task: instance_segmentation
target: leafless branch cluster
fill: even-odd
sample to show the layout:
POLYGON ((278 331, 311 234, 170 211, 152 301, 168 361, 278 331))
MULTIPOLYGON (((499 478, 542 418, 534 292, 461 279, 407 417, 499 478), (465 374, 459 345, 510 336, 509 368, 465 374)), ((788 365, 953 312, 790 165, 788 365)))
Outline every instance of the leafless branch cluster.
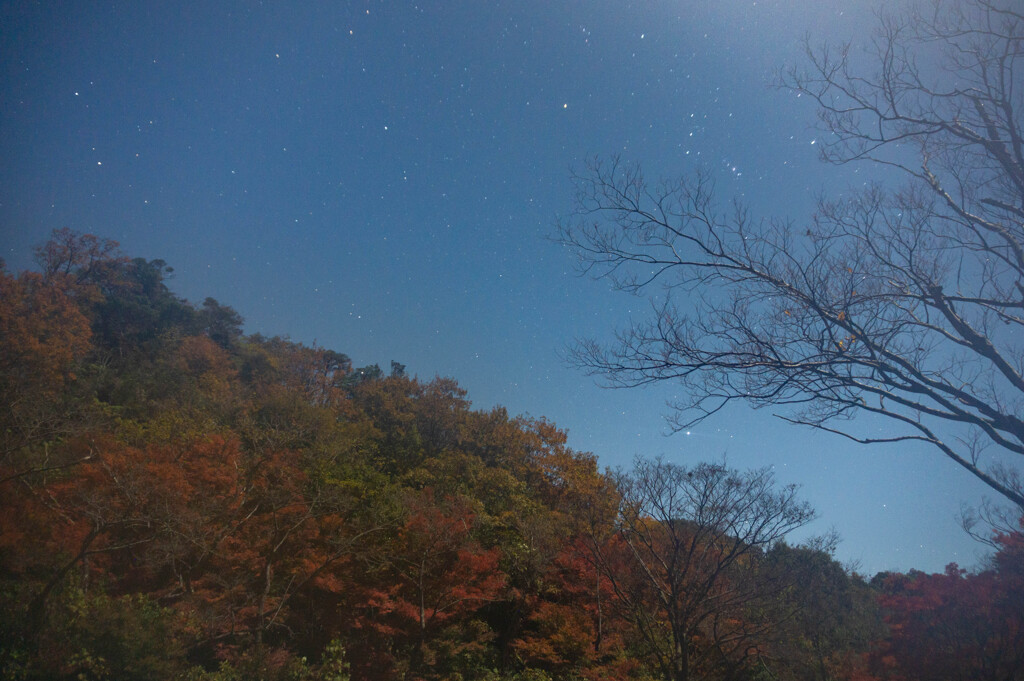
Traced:
POLYGON ((798 577, 790 574, 783 579, 762 564, 765 553, 790 532, 809 523, 815 515, 808 503, 798 500, 796 486, 777 487, 770 468, 741 472, 716 464, 705 463, 689 468, 658 460, 638 459, 631 472, 619 474, 616 479, 620 502, 612 541, 594 542, 595 563, 611 585, 619 605, 647 643, 665 679, 682 680, 692 677, 694 668, 709 658, 743 664, 758 648, 755 641, 775 624, 769 619, 743 617, 778 595, 798 577))
POLYGON ((724 210, 714 199, 712 178, 700 173, 677 182, 649 183, 639 168, 616 160, 593 160, 577 177, 576 212, 559 225, 560 240, 576 252, 583 270, 633 293, 664 291, 649 318, 620 332, 610 348, 591 340, 578 343, 573 360, 618 386, 681 380, 690 396, 676 406, 675 426, 690 427, 737 399, 759 406, 789 405, 782 418, 866 442, 926 441, 1023 510, 1024 492, 1016 464, 1024 453, 1024 142, 1021 115, 1024 105, 1024 14, 988 0, 936 3, 928 12, 881 16, 870 59, 875 72, 866 74, 849 46, 808 48, 807 69, 787 72, 781 84, 816 100, 824 136, 823 159, 832 163, 867 162, 900 171, 904 179, 897 185, 874 184, 840 200, 822 200, 813 219, 799 226, 779 219, 755 220, 738 204, 724 210), (868 438, 845 422, 862 411, 886 417, 893 427, 885 436, 868 438))

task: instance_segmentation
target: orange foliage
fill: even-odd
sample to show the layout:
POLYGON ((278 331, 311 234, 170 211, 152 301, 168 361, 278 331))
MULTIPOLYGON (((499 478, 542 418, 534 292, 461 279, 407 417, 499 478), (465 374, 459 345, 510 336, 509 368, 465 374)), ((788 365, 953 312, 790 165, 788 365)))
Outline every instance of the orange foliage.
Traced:
POLYGON ((90 348, 90 330, 88 320, 65 289, 34 273, 24 273, 16 278, 0 271, 0 378, 0 393, 6 403, 13 404, 28 396, 55 396, 63 390, 66 381, 74 378, 72 367, 90 348))

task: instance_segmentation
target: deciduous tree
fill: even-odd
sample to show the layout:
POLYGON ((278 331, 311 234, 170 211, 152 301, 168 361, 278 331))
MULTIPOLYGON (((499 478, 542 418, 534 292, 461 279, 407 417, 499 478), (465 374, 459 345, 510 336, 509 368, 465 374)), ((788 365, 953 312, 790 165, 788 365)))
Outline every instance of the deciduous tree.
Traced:
MULTIPOLYGON (((376 614, 368 626, 395 641, 399 650, 407 657, 409 679, 428 672, 430 667, 452 661, 436 654, 435 646, 440 638, 447 638, 447 647, 452 647, 451 636, 440 636, 453 622, 461 622, 462 630, 470 630, 465 619, 501 595, 507 577, 498 567, 499 551, 485 548, 474 538, 474 515, 469 504, 459 498, 437 499, 430 489, 420 492, 407 492, 404 502, 406 518, 386 552, 381 573, 385 580, 375 591, 369 605, 376 614)), ((454 647, 479 646, 491 632, 481 631, 476 634, 477 641, 470 640, 454 647)), ((456 651, 449 650, 448 658, 456 651)))
POLYGON ((14 459, 28 445, 41 445, 59 435, 67 435, 69 430, 69 411, 73 412, 75 405, 66 404, 66 388, 75 378, 75 367, 91 348, 91 334, 88 320, 63 282, 48 280, 39 274, 27 272, 15 277, 0 269, 0 481, 30 470, 62 463, 48 460, 46 455, 14 459))
POLYGON ((677 182, 649 183, 639 168, 618 162, 593 162, 577 178, 577 213, 561 225, 561 240, 578 252, 584 269, 636 294, 658 285, 686 296, 686 307, 662 298, 647 320, 625 329, 610 348, 588 340, 577 346, 575 361, 619 386, 681 380, 689 395, 677 405, 676 425, 687 428, 739 399, 757 406, 785 406, 782 418, 865 442, 925 442, 1010 501, 1024 509, 1024 479, 1019 474, 1024 448, 1024 129, 1021 80, 1024 55, 1024 15, 1015 4, 998 0, 941 1, 931 10, 883 15, 865 61, 854 56, 850 45, 808 50, 808 68, 789 72, 782 84, 818 103, 823 160, 837 164, 865 162, 902 177, 891 184, 874 184, 821 203, 813 220, 798 224, 779 218, 758 221, 743 206, 725 210, 714 201, 711 178, 705 174, 677 182), (892 434, 871 437, 845 423, 859 412, 888 418, 892 434))
POLYGON ((775 621, 769 635, 769 643, 762 652, 760 662, 774 677, 800 681, 828 681, 857 678, 856 674, 866 672, 868 651, 871 644, 884 636, 885 630, 875 600, 876 593, 856 574, 850 572, 832 558, 835 542, 833 537, 823 545, 797 546, 778 545, 766 555, 770 570, 778 572, 780 577, 788 582, 784 591, 772 598, 768 607, 775 621))
POLYGON ((714 464, 700 464, 690 468, 662 461, 638 460, 631 473, 619 475, 620 510, 609 537, 592 536, 594 557, 602 574, 609 580, 622 613, 632 621, 657 669, 666 681, 687 681, 697 669, 705 673, 745 664, 757 645, 756 636, 764 631, 765 622, 749 617, 752 607, 780 590, 761 565, 762 554, 789 532, 808 523, 815 515, 807 504, 797 499, 795 486, 776 488, 770 469, 741 472, 714 464))
POLYGON ((880 643, 874 657, 879 674, 890 674, 891 678, 927 681, 944 681, 948 679, 975 679, 979 681, 992 681, 1021 678, 1024 671, 1024 543, 1019 533, 999 537, 1000 548, 990 569, 973 575, 951 563, 942 574, 925 574, 917 571, 889 576, 881 580, 883 592, 880 601, 890 628, 890 637, 880 643))

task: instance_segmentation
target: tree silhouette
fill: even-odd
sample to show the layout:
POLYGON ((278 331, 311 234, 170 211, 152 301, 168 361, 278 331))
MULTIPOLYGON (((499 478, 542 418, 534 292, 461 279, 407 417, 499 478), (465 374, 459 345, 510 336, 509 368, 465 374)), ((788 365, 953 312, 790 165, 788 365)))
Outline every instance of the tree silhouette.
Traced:
POLYGON ((761 565, 763 554, 788 533, 811 522, 815 514, 809 505, 797 499, 795 486, 777 487, 770 469, 742 472, 706 462, 690 468, 665 462, 638 459, 631 473, 617 476, 620 499, 617 519, 607 536, 591 535, 594 564, 611 585, 619 610, 635 626, 649 657, 666 681, 685 681, 696 674, 709 674, 711 669, 736 672, 749 662, 770 622, 753 615, 786 586, 761 565))
POLYGON ((676 405, 674 425, 685 429, 740 399, 757 407, 785 405, 784 420, 833 432, 863 443, 920 441, 931 445, 1023 510, 1024 484, 1018 463, 1024 454, 1024 139, 1022 124, 1021 60, 1024 56, 1024 14, 988 0, 938 3, 932 12, 882 16, 868 56, 875 70, 851 56, 851 46, 808 48, 808 67, 783 75, 781 85, 813 99, 818 107, 824 161, 836 164, 866 162, 903 177, 898 185, 873 184, 835 200, 822 200, 812 221, 799 227, 782 219, 756 220, 740 205, 724 212, 714 203, 712 181, 705 173, 674 183, 648 183, 638 166, 596 160, 577 176, 576 211, 559 225, 560 240, 578 253, 583 270, 636 294, 660 285, 667 291, 646 321, 631 324, 610 346, 582 340, 572 356, 579 365, 621 386, 681 380, 690 396, 676 405), (893 430, 881 437, 868 437, 844 421, 864 412, 888 418, 893 430), (672 300, 672 291, 688 297, 685 309, 672 300))

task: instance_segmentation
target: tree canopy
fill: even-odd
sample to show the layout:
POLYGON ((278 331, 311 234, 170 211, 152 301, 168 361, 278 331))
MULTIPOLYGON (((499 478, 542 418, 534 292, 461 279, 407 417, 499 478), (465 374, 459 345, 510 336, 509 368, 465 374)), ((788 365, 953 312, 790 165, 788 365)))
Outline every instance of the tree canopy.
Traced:
POLYGON ((985 670, 991 655, 998 655, 998 674, 1021 670, 1020 532, 992 536, 998 551, 991 566, 977 575, 952 566, 946 576, 882 575, 871 584, 837 564, 825 544, 787 545, 785 535, 814 516, 793 487, 777 487, 769 470, 735 471, 718 464, 681 465, 639 459, 631 471, 601 472, 593 455, 569 449, 565 434, 547 420, 510 416, 503 408, 475 411, 453 378, 417 379, 396 362, 388 376, 375 365, 358 369, 343 352, 244 332, 238 312, 208 297, 200 306, 180 299, 165 285, 166 263, 124 257, 113 242, 62 230, 40 249, 42 272, 0 273, 0 393, 3 434, 0 472, 0 676, 12 679, 321 680, 542 681, 686 679, 898 679, 911 677, 927 645, 946 643, 931 624, 969 633, 962 666, 935 664, 935 669, 985 670))

